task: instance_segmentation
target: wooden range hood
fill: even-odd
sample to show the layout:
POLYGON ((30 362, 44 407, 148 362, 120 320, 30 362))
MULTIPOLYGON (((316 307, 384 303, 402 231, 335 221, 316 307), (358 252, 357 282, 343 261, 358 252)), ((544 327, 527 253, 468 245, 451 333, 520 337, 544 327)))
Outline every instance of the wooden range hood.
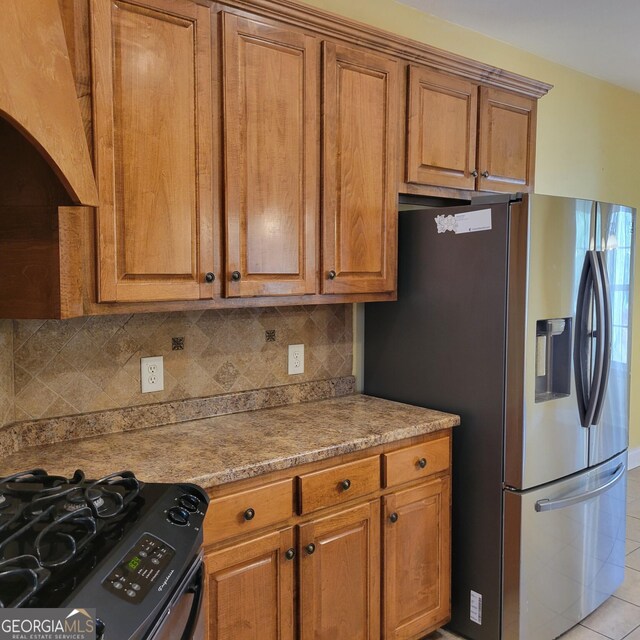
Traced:
POLYGON ((82 270, 80 234, 82 216, 89 215, 89 210, 75 205, 98 206, 97 190, 57 0, 4 0, 0 17, 0 317, 19 318, 58 318, 82 315, 82 270))

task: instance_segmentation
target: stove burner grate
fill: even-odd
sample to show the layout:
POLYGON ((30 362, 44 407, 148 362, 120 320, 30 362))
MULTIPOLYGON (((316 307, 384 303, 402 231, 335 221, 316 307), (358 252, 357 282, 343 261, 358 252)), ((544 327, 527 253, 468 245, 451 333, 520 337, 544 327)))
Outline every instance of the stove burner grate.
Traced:
POLYGON ((97 537, 107 541, 114 531, 116 537, 122 535, 121 520, 137 510, 133 503, 143 486, 132 472, 125 471, 109 475, 97 480, 86 480, 84 473, 78 469, 71 478, 49 475, 40 468, 0 478, 0 608, 20 606, 31 599, 49 582, 52 575, 62 584, 76 572, 79 559, 90 548, 97 537))

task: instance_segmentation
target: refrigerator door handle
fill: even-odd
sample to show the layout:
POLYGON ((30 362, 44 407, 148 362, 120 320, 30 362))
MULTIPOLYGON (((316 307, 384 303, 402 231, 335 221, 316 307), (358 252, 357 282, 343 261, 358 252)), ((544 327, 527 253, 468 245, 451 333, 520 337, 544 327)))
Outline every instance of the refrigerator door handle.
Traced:
POLYGON ((582 426, 585 426, 585 418, 587 406, 589 377, 587 368, 588 356, 588 315, 593 285, 591 270, 591 263, 586 254, 581 274, 577 297, 575 320, 574 351, 573 355, 576 392, 577 402, 582 426))
POLYGON ((541 512, 562 509, 594 498, 609 490, 624 476, 626 469, 626 463, 621 463, 605 483, 594 489, 575 495, 565 498, 555 500, 543 499, 536 501, 535 506, 536 512, 541 512))
POLYGON ((592 382, 586 414, 584 426, 596 425, 595 417, 596 409, 602 386, 605 364, 605 336, 606 332, 605 311, 605 302, 604 285, 597 251, 589 251, 589 259, 593 276, 593 284, 596 324, 592 334, 595 338, 595 359, 592 376, 592 382))
POLYGON ((592 424, 596 425, 599 423, 604 403, 611 365, 612 325, 612 316, 610 286, 607 271, 605 253, 604 251, 596 252, 597 263, 601 280, 602 301, 603 311, 603 331, 599 333, 598 339, 602 341, 603 361, 603 366, 597 399, 595 405, 594 413, 592 424))
POLYGON ((604 335, 606 331, 605 326, 605 306, 603 280, 596 251, 587 251, 579 285, 576 310, 576 324, 574 344, 574 369, 577 401, 582 427, 589 427, 593 424, 604 374, 605 346, 604 335), (595 332, 589 333, 589 316, 593 299, 597 323, 595 332), (595 337, 595 359, 592 372, 588 367, 591 337, 595 337))

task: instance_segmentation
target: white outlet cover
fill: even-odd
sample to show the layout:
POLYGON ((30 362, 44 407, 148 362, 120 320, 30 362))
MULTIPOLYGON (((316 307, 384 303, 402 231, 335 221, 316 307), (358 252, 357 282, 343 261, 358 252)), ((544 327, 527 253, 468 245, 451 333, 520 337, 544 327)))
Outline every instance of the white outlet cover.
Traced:
POLYGON ((140 359, 141 391, 145 393, 162 391, 164 388, 163 356, 156 356, 154 357, 144 357, 140 359))
POLYGON ((288 374, 291 375, 300 374, 304 373, 304 344, 299 344, 297 345, 289 345, 288 350, 288 374))

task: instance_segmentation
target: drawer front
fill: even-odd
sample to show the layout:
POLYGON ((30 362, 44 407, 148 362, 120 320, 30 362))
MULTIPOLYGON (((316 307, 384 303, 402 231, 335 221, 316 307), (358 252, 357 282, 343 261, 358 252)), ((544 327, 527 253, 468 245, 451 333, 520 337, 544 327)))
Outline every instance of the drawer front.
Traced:
POLYGON ((444 437, 382 455, 385 483, 385 487, 392 487, 446 470, 449 466, 450 446, 450 437, 444 437))
POLYGON ((299 476, 300 500, 300 514, 305 514, 322 508, 340 504, 361 496, 377 491, 380 487, 380 461, 379 456, 373 456, 366 459, 340 465, 328 469, 299 476))
POLYGON ((205 545, 246 533, 285 521, 293 516, 293 479, 285 479, 265 486, 212 499, 209 506, 205 523, 204 538, 205 545))

